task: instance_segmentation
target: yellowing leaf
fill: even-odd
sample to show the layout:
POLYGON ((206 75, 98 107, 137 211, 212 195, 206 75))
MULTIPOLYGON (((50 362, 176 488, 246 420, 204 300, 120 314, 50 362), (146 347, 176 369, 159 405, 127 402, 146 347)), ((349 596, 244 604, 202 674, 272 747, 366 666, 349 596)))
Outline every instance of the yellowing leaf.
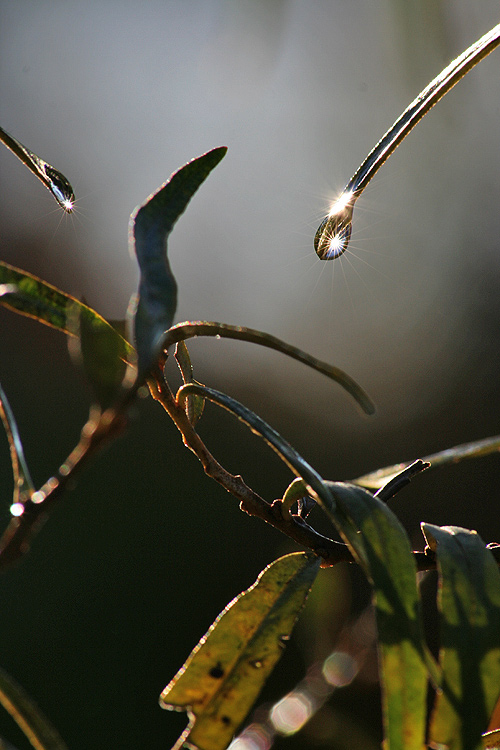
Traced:
POLYGON ((315 555, 304 553, 295 553, 280 558, 265 568, 252 586, 233 600, 219 616, 193 651, 184 665, 161 694, 160 703, 164 708, 187 711, 190 719, 188 727, 175 746, 180 748, 189 735, 189 743, 202 750, 224 750, 247 715, 272 670, 279 659, 316 576, 321 561, 315 555))
POLYGON ((443 692, 437 694, 430 727, 430 741, 434 744, 446 745, 452 750, 469 750, 482 747, 481 734, 486 730, 500 692, 500 573, 493 556, 476 532, 457 527, 439 527, 428 524, 421 524, 427 541, 436 554, 440 581, 438 605, 441 615, 441 638, 440 661, 443 671, 443 692))
POLYGON ((385 737, 385 747, 389 750, 421 750, 424 746, 428 671, 436 680, 437 674, 436 665, 425 647, 419 597, 416 581, 416 568, 408 538, 398 519, 386 505, 361 487, 327 481, 326 485, 332 496, 332 503, 327 511, 364 569, 374 588, 379 645, 385 737))

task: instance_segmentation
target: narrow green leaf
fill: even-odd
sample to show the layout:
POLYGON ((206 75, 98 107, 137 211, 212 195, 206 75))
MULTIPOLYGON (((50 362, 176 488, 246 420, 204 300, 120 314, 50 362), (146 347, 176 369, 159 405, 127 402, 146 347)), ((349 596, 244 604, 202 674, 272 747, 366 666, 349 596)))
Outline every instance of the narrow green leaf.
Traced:
POLYGON ((326 485, 334 500, 328 513, 364 569, 374 588, 379 647, 386 747, 390 750, 422 750, 425 740, 426 700, 428 671, 436 681, 438 677, 436 666, 425 645, 416 576, 416 568, 409 540, 398 519, 386 505, 367 491, 357 486, 327 481, 326 485), (351 523, 346 524, 345 515, 351 523))
POLYGON ((130 220, 131 240, 140 267, 140 279, 135 320, 135 337, 138 354, 139 377, 143 378, 159 354, 162 334, 171 326, 177 306, 177 285, 169 264, 167 252, 167 240, 179 216, 183 213, 194 194, 209 174, 221 160, 227 151, 226 147, 219 147, 189 162, 172 175, 170 179, 133 212, 130 220))
POLYGON ((50 191, 57 202, 67 213, 71 213, 74 207, 75 197, 72 186, 64 175, 31 151, 16 139, 0 127, 0 141, 26 165, 50 191))
MULTIPOLYGON (((13 506, 25 504, 26 500, 30 499, 35 490, 25 458, 22 444, 19 432, 15 418, 6 395, 0 384, 0 418, 2 421, 6 432, 9 445, 13 475, 14 482, 13 499, 13 506)), ((16 507, 11 509, 15 511, 16 507)))
POLYGON ((104 329, 109 332, 109 336, 117 339, 116 346, 120 354, 120 358, 126 361, 133 362, 135 357, 134 349, 104 318, 91 308, 33 275, 0 261, 0 284, 14 284, 17 288, 17 293, 11 293, 0 297, 0 304, 21 314, 35 319, 68 335, 74 335, 68 315, 68 310, 77 308, 82 319, 94 328, 104 329))
POLYGON ((68 321, 74 321, 68 325, 74 329, 78 337, 76 346, 70 346, 70 351, 83 371, 92 389, 96 402, 103 412, 115 403, 122 390, 130 366, 121 359, 122 349, 122 341, 111 326, 103 326, 98 318, 91 318, 81 315, 79 306, 73 306, 73 311, 68 311, 68 321))
POLYGON ((262 437, 288 467, 299 477, 303 480, 306 488, 316 502, 325 509, 332 505, 332 498, 330 493, 319 473, 273 428, 255 413, 233 398, 212 388, 193 383, 182 386, 177 393, 177 401, 182 404, 190 395, 198 395, 223 407, 244 423, 256 434, 262 437))
MULTIPOLYGON (((477 458, 500 452, 500 436, 495 436, 463 444, 423 457, 422 461, 430 464, 430 469, 436 468, 457 463, 463 460, 477 458)), ((381 488, 389 481, 410 465, 412 462, 394 464, 353 480, 352 483, 374 490, 381 488)))
POLYGON ((67 746, 46 717, 24 690, 4 670, 0 669, 0 702, 15 721, 28 739, 35 750, 67 750, 67 746))
POLYGON ((431 743, 447 745, 451 750, 469 750, 482 747, 481 734, 487 730, 489 720, 500 693, 500 572, 492 555, 476 532, 457 527, 439 527, 429 524, 421 524, 428 544, 436 553, 440 583, 438 598, 438 606, 441 616, 441 640, 440 659, 446 690, 437 694, 430 727, 431 743))
POLYGON ((264 569, 251 587, 233 600, 219 616, 191 654, 185 664, 161 694, 160 703, 164 708, 188 711, 190 724, 174 747, 179 748, 187 740, 201 750, 224 750, 250 710, 269 675, 279 659, 318 572, 320 561, 316 556, 304 553, 294 553, 278 559, 264 569))
POLYGON ((174 343, 190 338, 201 336, 213 336, 229 338, 251 342, 280 352, 303 363, 340 384, 345 390, 351 394, 366 414, 374 414, 375 406, 366 392, 348 375, 340 369, 319 360, 296 347, 288 344, 273 336, 261 331, 244 327, 215 322, 203 321, 191 321, 180 323, 170 328, 165 334, 162 345, 166 349, 174 343))

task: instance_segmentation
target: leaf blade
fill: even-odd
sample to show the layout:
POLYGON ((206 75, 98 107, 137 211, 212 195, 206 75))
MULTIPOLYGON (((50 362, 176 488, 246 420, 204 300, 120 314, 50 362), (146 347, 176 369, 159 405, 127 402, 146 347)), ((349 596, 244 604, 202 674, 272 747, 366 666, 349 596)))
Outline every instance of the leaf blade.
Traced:
POLYGON ((75 202, 75 197, 73 189, 67 178, 60 172, 35 154, 2 128, 0 128, 0 141, 25 164, 30 171, 49 189, 57 203, 68 213, 72 212, 75 202))
POLYGON ((69 310, 77 308, 81 317, 85 319, 88 323, 109 331, 110 335, 116 337, 121 359, 125 361, 133 362, 135 355, 134 348, 98 313, 72 296, 62 291, 33 275, 0 261, 0 284, 14 284, 17 288, 18 292, 5 295, 0 297, 0 304, 18 313, 36 320, 50 327, 55 328, 68 335, 74 335, 68 314, 69 310))
POLYGON ((199 187, 226 154, 226 147, 218 147, 192 160, 178 170, 154 193, 140 206, 135 209, 130 220, 131 245, 137 258, 140 270, 140 277, 135 322, 135 336, 138 358, 139 377, 144 377, 159 353, 162 334, 171 326, 177 305, 177 285, 168 260, 167 241, 174 225, 199 187))
POLYGON ((436 552, 440 584, 438 602, 441 618, 441 641, 440 658, 446 689, 437 695, 430 726, 430 741, 444 743, 454 750, 482 747, 481 735, 486 729, 500 692, 500 572, 492 555, 476 532, 458 527, 441 527, 422 523, 422 529, 430 547, 436 552))
POLYGON ((245 327, 210 321, 185 321, 171 327, 166 333, 163 340, 163 345, 166 349, 171 345, 189 338, 204 336, 220 337, 246 341, 278 351, 308 366, 335 381, 351 395, 366 414, 371 415, 375 413, 375 406, 366 392, 351 377, 341 370, 310 355, 306 352, 281 340, 270 334, 258 330, 245 327))
POLYGON ((385 504, 365 490, 357 486, 327 481, 326 484, 334 500, 329 515, 361 564, 374 587, 379 645, 386 747, 392 750, 420 750, 424 747, 425 733, 427 683, 429 669, 437 680, 434 662, 425 645, 420 608, 420 599, 416 582, 416 567, 407 535, 396 517, 385 504), (350 520, 346 525, 345 516, 350 520))
MULTIPOLYGON (((431 469, 457 463, 462 460, 478 458, 500 452, 500 436, 497 435, 480 440, 458 445, 448 449, 426 456, 421 459, 424 463, 429 463, 431 469)), ((412 462, 404 462, 385 467, 350 481, 368 489, 376 490, 381 488, 388 482, 409 466, 412 462)))
POLYGON ((275 561, 265 568, 252 586, 233 600, 219 616, 191 654, 185 664, 161 694, 160 704, 168 709, 188 710, 190 718, 189 726, 180 739, 181 744, 189 737, 189 742, 202 750, 224 750, 249 711, 268 676, 281 656, 284 640, 288 638, 318 571, 320 559, 308 553, 293 553, 275 561))
POLYGON ((72 306, 68 313, 68 318, 77 338, 69 340, 70 346, 70 353, 76 361, 77 366, 81 368, 91 388, 94 401, 102 412, 116 403, 125 386, 132 383, 132 378, 128 376, 133 367, 121 359, 122 347, 120 338, 112 327, 103 326, 97 317, 93 319, 82 315, 79 306, 72 306))

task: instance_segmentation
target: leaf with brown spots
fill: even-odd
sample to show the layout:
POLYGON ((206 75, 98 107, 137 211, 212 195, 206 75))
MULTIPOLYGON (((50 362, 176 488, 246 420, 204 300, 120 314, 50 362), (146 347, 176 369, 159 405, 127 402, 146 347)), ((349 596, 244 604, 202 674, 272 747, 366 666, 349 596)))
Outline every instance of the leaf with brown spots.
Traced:
POLYGON ((160 706, 173 710, 187 710, 189 717, 189 725, 176 744, 179 749, 189 736, 189 744, 203 750, 224 750, 247 715, 271 672, 278 661, 317 574, 320 561, 315 555, 300 552, 281 557, 265 568, 252 586, 234 599, 221 613, 160 697, 160 706))

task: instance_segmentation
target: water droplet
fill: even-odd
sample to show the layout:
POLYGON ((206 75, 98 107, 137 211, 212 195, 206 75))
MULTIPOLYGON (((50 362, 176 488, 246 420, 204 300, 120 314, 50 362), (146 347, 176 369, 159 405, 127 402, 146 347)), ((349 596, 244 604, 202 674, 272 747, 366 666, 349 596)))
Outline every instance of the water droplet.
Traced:
POLYGON ((257 660, 250 661, 250 665, 256 669, 259 669, 263 667, 263 661, 257 659, 257 660))
POLYGON ((340 257, 346 250, 351 236, 353 207, 355 200, 355 195, 350 191, 344 192, 332 207, 328 215, 319 226, 314 239, 314 245, 316 253, 321 260, 331 260, 340 257))
POLYGON ((67 213, 71 213, 74 207, 75 197, 72 187, 68 180, 61 173, 45 163, 44 164, 44 170, 47 177, 49 189, 58 203, 67 213))

